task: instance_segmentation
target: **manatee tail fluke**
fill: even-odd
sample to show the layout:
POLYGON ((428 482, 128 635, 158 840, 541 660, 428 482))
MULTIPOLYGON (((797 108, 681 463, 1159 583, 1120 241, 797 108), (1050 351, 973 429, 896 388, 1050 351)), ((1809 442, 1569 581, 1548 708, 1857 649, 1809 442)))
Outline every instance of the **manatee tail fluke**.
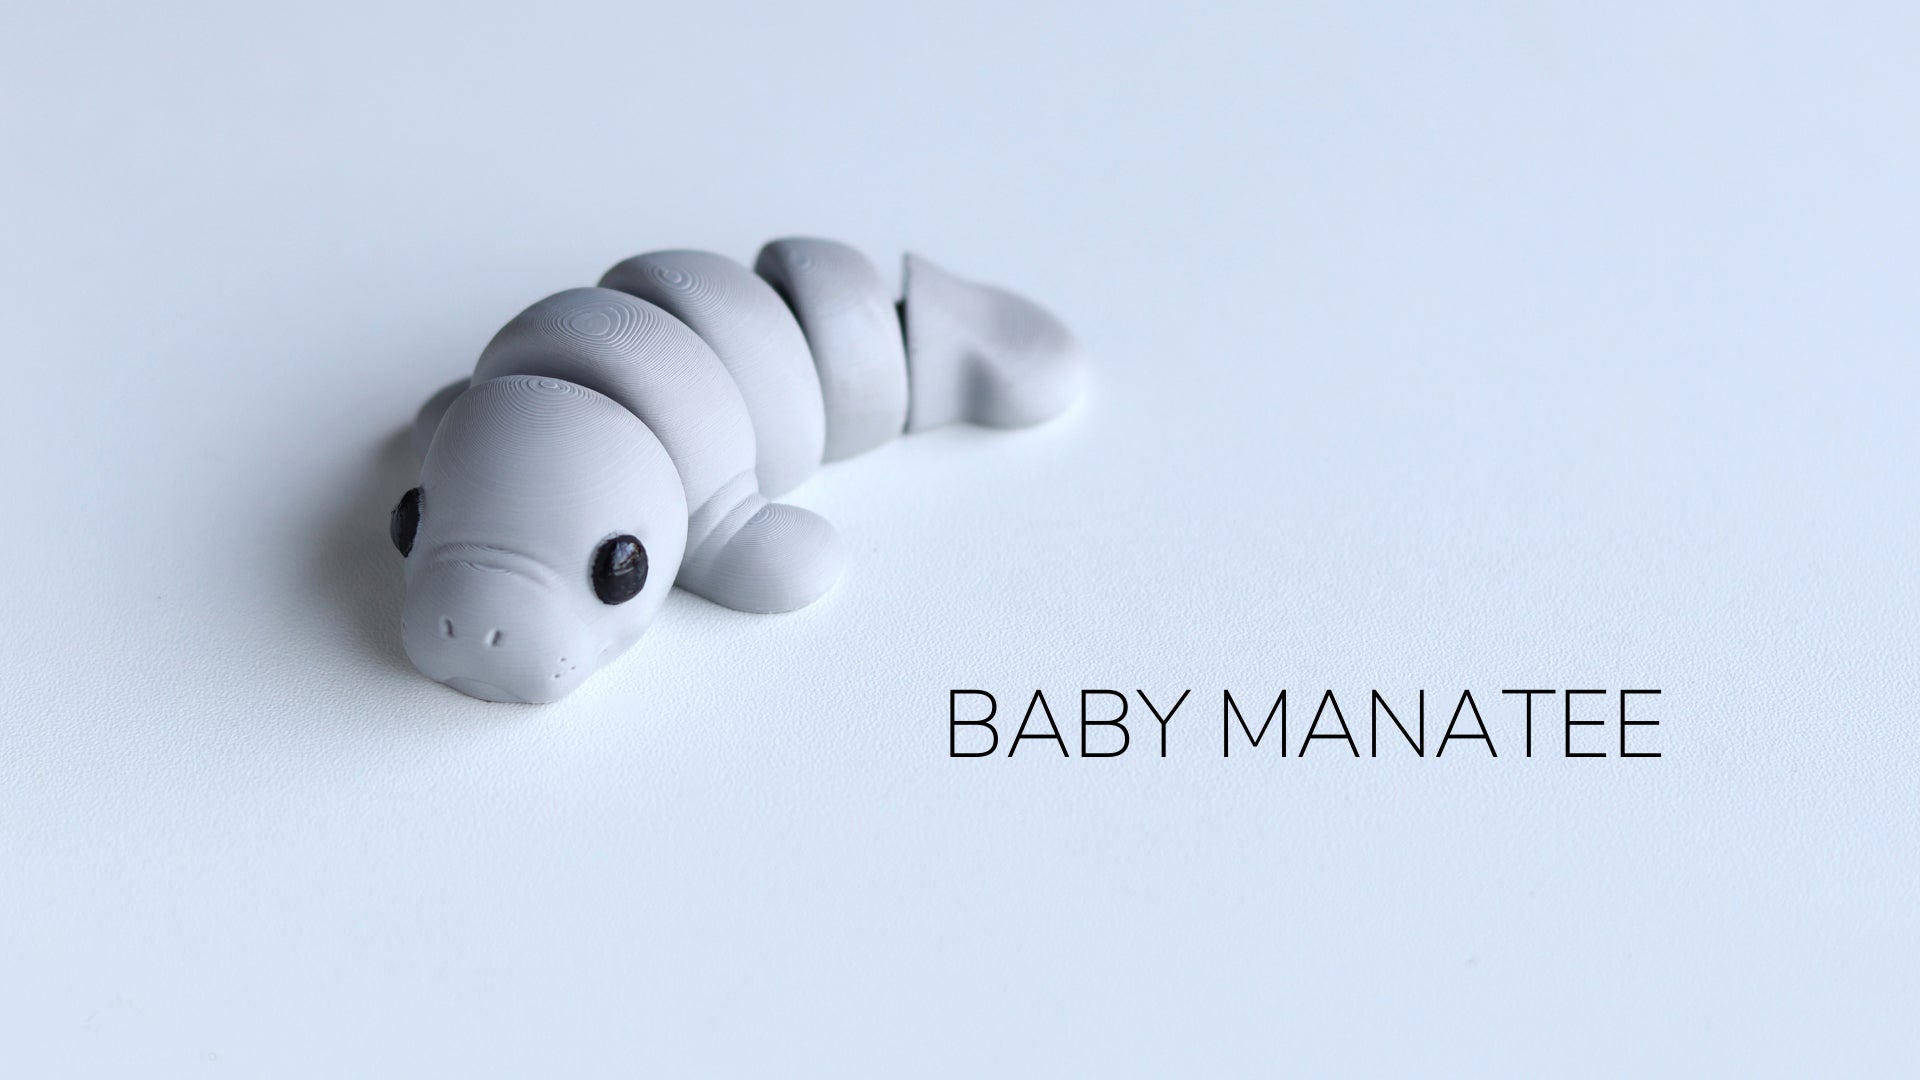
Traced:
POLYGON ((909 433, 960 420, 991 427, 1008 428, 1033 425, 1062 414, 1081 394, 1085 380, 1085 362, 1078 341, 1060 320, 1032 300, 1008 290, 965 280, 911 253, 904 258, 904 295, 900 307, 910 384, 909 433))
POLYGON ((470 386, 471 378, 463 377, 445 386, 430 397, 418 411, 411 433, 411 444, 418 458, 424 460, 434 434, 451 405, 470 386))
POLYGON ((829 522, 808 510, 782 503, 763 503, 731 536, 713 535, 686 556, 675 584, 726 607, 744 612, 771 613, 792 611, 807 606, 830 590, 841 575, 845 554, 838 534, 829 522))

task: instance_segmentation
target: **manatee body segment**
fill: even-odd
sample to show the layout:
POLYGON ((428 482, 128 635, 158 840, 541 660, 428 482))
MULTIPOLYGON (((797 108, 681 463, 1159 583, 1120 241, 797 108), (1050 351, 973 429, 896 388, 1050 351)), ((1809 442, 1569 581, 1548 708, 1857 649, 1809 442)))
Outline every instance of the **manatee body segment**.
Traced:
POLYGON ((894 291, 864 254, 842 243, 810 238, 788 238, 767 243, 756 258, 755 269, 787 303, 804 334, 817 374, 826 425, 824 461, 838 461, 875 448, 899 436, 906 429, 909 394, 907 360, 894 291))
POLYGON ((752 423, 757 477, 762 494, 773 498, 792 490, 816 471, 822 460, 825 430, 820 387, 804 335, 786 304, 767 282, 730 258, 700 251, 666 251, 632 257, 615 265, 601 278, 600 286, 628 293, 654 304, 689 328, 713 350, 737 389, 752 423))

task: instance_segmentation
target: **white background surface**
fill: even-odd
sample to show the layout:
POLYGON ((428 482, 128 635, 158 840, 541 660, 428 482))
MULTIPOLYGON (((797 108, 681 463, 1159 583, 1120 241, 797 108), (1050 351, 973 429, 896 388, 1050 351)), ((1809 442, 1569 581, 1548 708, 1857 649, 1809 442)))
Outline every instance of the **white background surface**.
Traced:
POLYGON ((13 5, 0 36, 5 648, 0 649, 0 1071, 8 1075, 587 1075, 617 1074, 1906 1073, 1920 1068, 1916 692, 1916 31, 1886 11, 1669 4, 1587 15, 1519 3, 1421 15, 1395 6, 1128 12, 1106 5, 648 7, 187 6, 13 5), (1078 328, 1095 358, 1093 395, 1071 418, 1024 434, 942 431, 830 469, 796 498, 839 523, 853 559, 840 589, 806 613, 758 619, 677 594, 645 642, 562 705, 535 710, 470 702, 411 673, 397 644, 399 566, 384 525, 413 468, 399 434, 415 407, 521 306, 647 248, 698 245, 748 259, 764 239, 799 232, 843 238, 890 262, 903 247, 1042 297, 1078 328), (1220 689, 1263 702, 1288 687, 1296 740, 1326 687, 1363 729, 1368 689, 1437 704, 1473 688, 1502 756, 1457 743, 1444 758, 1218 755, 1220 689), (1041 687, 1068 724, 1083 686, 1193 695, 1159 760, 1148 724, 1120 760, 947 759, 946 693, 988 687, 1011 709, 1041 687), (1655 761, 1524 759, 1510 687, 1647 687, 1655 761))

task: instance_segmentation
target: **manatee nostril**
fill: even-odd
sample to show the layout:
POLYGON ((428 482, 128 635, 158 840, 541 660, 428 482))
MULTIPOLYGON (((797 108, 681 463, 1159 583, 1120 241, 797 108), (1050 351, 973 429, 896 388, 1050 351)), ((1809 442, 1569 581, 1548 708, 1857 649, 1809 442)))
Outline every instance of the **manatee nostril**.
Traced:
POLYGON ((450 618, 442 618, 442 625, 443 634, 446 638, 451 639, 455 638, 455 630, 450 618))
POLYGON ((498 629, 494 629, 489 636, 487 644, 491 647, 495 647, 499 646, 503 638, 503 633, 498 629))

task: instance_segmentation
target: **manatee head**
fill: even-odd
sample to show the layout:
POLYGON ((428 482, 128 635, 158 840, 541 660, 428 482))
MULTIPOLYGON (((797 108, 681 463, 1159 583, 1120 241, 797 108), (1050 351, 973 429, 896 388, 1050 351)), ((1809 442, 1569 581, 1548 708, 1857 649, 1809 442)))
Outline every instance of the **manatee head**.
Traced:
POLYGON ((454 401, 432 436, 418 486, 402 496, 391 516, 393 540, 405 559, 404 648, 420 672, 469 696, 491 701, 539 703, 556 701, 643 634, 673 585, 685 550, 687 515, 684 491, 671 459, 648 428, 622 406, 590 389, 557 379, 515 375, 476 383, 454 401))

